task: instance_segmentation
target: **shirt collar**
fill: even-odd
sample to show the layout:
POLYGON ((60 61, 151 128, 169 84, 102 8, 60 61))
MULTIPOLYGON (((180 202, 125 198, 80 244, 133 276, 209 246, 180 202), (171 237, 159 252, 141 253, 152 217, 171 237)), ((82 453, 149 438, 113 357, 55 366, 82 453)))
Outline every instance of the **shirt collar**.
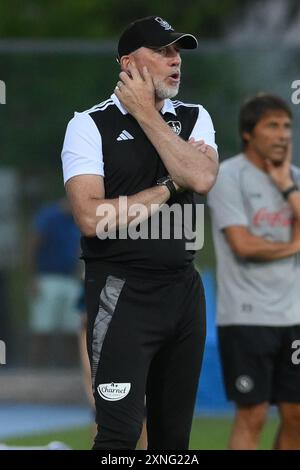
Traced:
POLYGON ((169 99, 165 99, 164 102, 163 109, 162 107, 161 112, 162 114, 169 113, 174 114, 176 117, 176 110, 175 110, 173 102, 169 99))
POLYGON ((114 93, 113 95, 112 93, 111 98, 114 103, 118 108, 123 115, 126 115, 128 113, 124 106, 122 104, 119 100, 117 96, 114 93))
MULTIPOLYGON (((176 117, 176 111, 174 107, 173 102, 169 99, 165 99, 164 102, 164 104, 161 110, 161 112, 163 115, 168 112, 174 114, 176 117)), ((111 98, 114 103, 118 108, 123 115, 125 115, 129 112, 126 109, 119 100, 117 96, 114 93, 113 95, 112 93, 111 98)))

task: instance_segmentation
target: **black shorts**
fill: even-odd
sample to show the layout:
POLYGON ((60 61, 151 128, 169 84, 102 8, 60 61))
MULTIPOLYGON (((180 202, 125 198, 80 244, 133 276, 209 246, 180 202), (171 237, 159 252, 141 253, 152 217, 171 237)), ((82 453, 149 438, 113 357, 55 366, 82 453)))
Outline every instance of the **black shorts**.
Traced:
POLYGON ((295 351, 292 347, 293 340, 300 340, 300 325, 284 327, 253 326, 247 325, 231 325, 218 327, 219 344, 223 371, 223 375, 227 398, 241 405, 252 405, 264 402, 275 403, 285 402, 300 403, 300 364, 294 364, 291 357, 295 351))
POLYGON ((134 449, 140 434, 144 417, 144 399, 146 394, 148 443, 150 449, 188 449, 189 438, 205 339, 205 307, 203 287, 199 275, 192 266, 180 273, 152 275, 150 273, 137 275, 122 269, 98 263, 87 263, 85 280, 88 321, 88 350, 91 363, 98 428, 94 449, 134 449))

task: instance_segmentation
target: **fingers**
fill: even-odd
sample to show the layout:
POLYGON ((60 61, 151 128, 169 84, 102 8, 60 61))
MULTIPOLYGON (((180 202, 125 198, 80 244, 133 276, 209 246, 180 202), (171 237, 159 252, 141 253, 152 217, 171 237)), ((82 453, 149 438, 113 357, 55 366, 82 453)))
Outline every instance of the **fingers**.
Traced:
POLYGON ((114 90, 114 92, 118 98, 120 98, 120 94, 121 94, 119 86, 117 85, 114 90))
POLYGON ((120 80, 117 83, 117 84, 115 88, 115 94, 123 92, 129 84, 129 83, 131 80, 126 73, 127 72, 122 72, 118 75, 120 76, 120 80))
POLYGON ((121 82, 125 84, 127 84, 132 80, 128 74, 124 71, 122 71, 121 73, 120 71, 119 77, 121 82))
POLYGON ((132 58, 128 66, 128 70, 129 70, 133 80, 137 80, 139 79, 141 80, 142 78, 137 67, 136 66, 135 62, 132 58))
POLYGON ((133 60, 129 63, 127 69, 128 70, 120 72, 119 79, 115 88, 115 93, 118 98, 130 113, 135 116, 135 114, 146 106, 155 106, 155 102, 154 87, 151 75, 149 73, 146 67, 140 72, 133 60))
POLYGON ((143 79, 139 72, 133 59, 131 59, 131 61, 128 66, 128 71, 121 71, 119 75, 120 80, 117 83, 115 90, 117 93, 121 91, 124 86, 129 86, 129 88, 133 81, 143 80, 143 79))
POLYGON ((146 83, 147 84, 152 86, 153 85, 153 81, 151 76, 149 72, 147 67, 145 65, 143 68, 143 76, 144 80, 146 83))
POLYGON ((196 139, 192 137, 193 138, 190 138, 188 142, 193 145, 193 144, 196 145, 200 145, 205 144, 205 141, 202 139, 198 141, 194 140, 196 139))
POLYGON ((194 138, 190 138, 188 142, 191 145, 195 148, 203 153, 205 153, 207 151, 208 147, 205 143, 206 142, 202 139, 198 141, 197 142, 194 138))
POLYGON ((118 81, 116 86, 114 90, 115 94, 119 97, 121 92, 121 90, 123 83, 120 81, 118 81))

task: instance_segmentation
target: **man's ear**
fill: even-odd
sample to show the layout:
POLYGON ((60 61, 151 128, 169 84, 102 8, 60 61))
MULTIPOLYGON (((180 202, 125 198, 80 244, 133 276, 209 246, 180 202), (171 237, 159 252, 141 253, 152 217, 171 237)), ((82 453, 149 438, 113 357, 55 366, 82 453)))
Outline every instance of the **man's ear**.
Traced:
POLYGON ((124 72, 128 73, 128 67, 130 63, 130 57, 129 55, 126 55, 122 56, 120 60, 120 64, 122 71, 126 71, 124 72))
POLYGON ((243 141, 248 143, 251 137, 251 134, 248 132, 243 132, 242 135, 243 141))

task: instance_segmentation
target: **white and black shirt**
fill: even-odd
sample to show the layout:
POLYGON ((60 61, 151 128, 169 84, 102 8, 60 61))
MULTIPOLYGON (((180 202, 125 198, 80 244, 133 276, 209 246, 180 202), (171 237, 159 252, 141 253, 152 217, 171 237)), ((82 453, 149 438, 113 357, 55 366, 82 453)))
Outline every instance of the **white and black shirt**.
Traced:
MULTIPOLYGON (((126 110, 114 94, 109 99, 82 113, 76 113, 69 123, 67 129, 62 154, 64 182, 77 175, 92 174, 104 177, 105 199, 116 198, 122 195, 129 196, 154 186, 158 178, 167 175, 167 171, 158 153, 137 122, 126 110)), ((185 250, 185 241, 184 236, 181 240, 175 239, 168 240, 158 239, 114 240, 82 237, 83 258, 101 259, 109 262, 126 263, 137 267, 149 269, 175 269, 183 267, 193 259, 193 253, 185 250)), ((169 125, 184 141, 192 137, 198 140, 203 139, 205 143, 216 149, 214 128, 208 112, 200 105, 185 104, 179 101, 173 101, 166 99, 160 114, 169 125)), ((177 203, 182 206, 186 204, 194 204, 192 192, 185 191, 167 202, 170 204, 177 203)))

